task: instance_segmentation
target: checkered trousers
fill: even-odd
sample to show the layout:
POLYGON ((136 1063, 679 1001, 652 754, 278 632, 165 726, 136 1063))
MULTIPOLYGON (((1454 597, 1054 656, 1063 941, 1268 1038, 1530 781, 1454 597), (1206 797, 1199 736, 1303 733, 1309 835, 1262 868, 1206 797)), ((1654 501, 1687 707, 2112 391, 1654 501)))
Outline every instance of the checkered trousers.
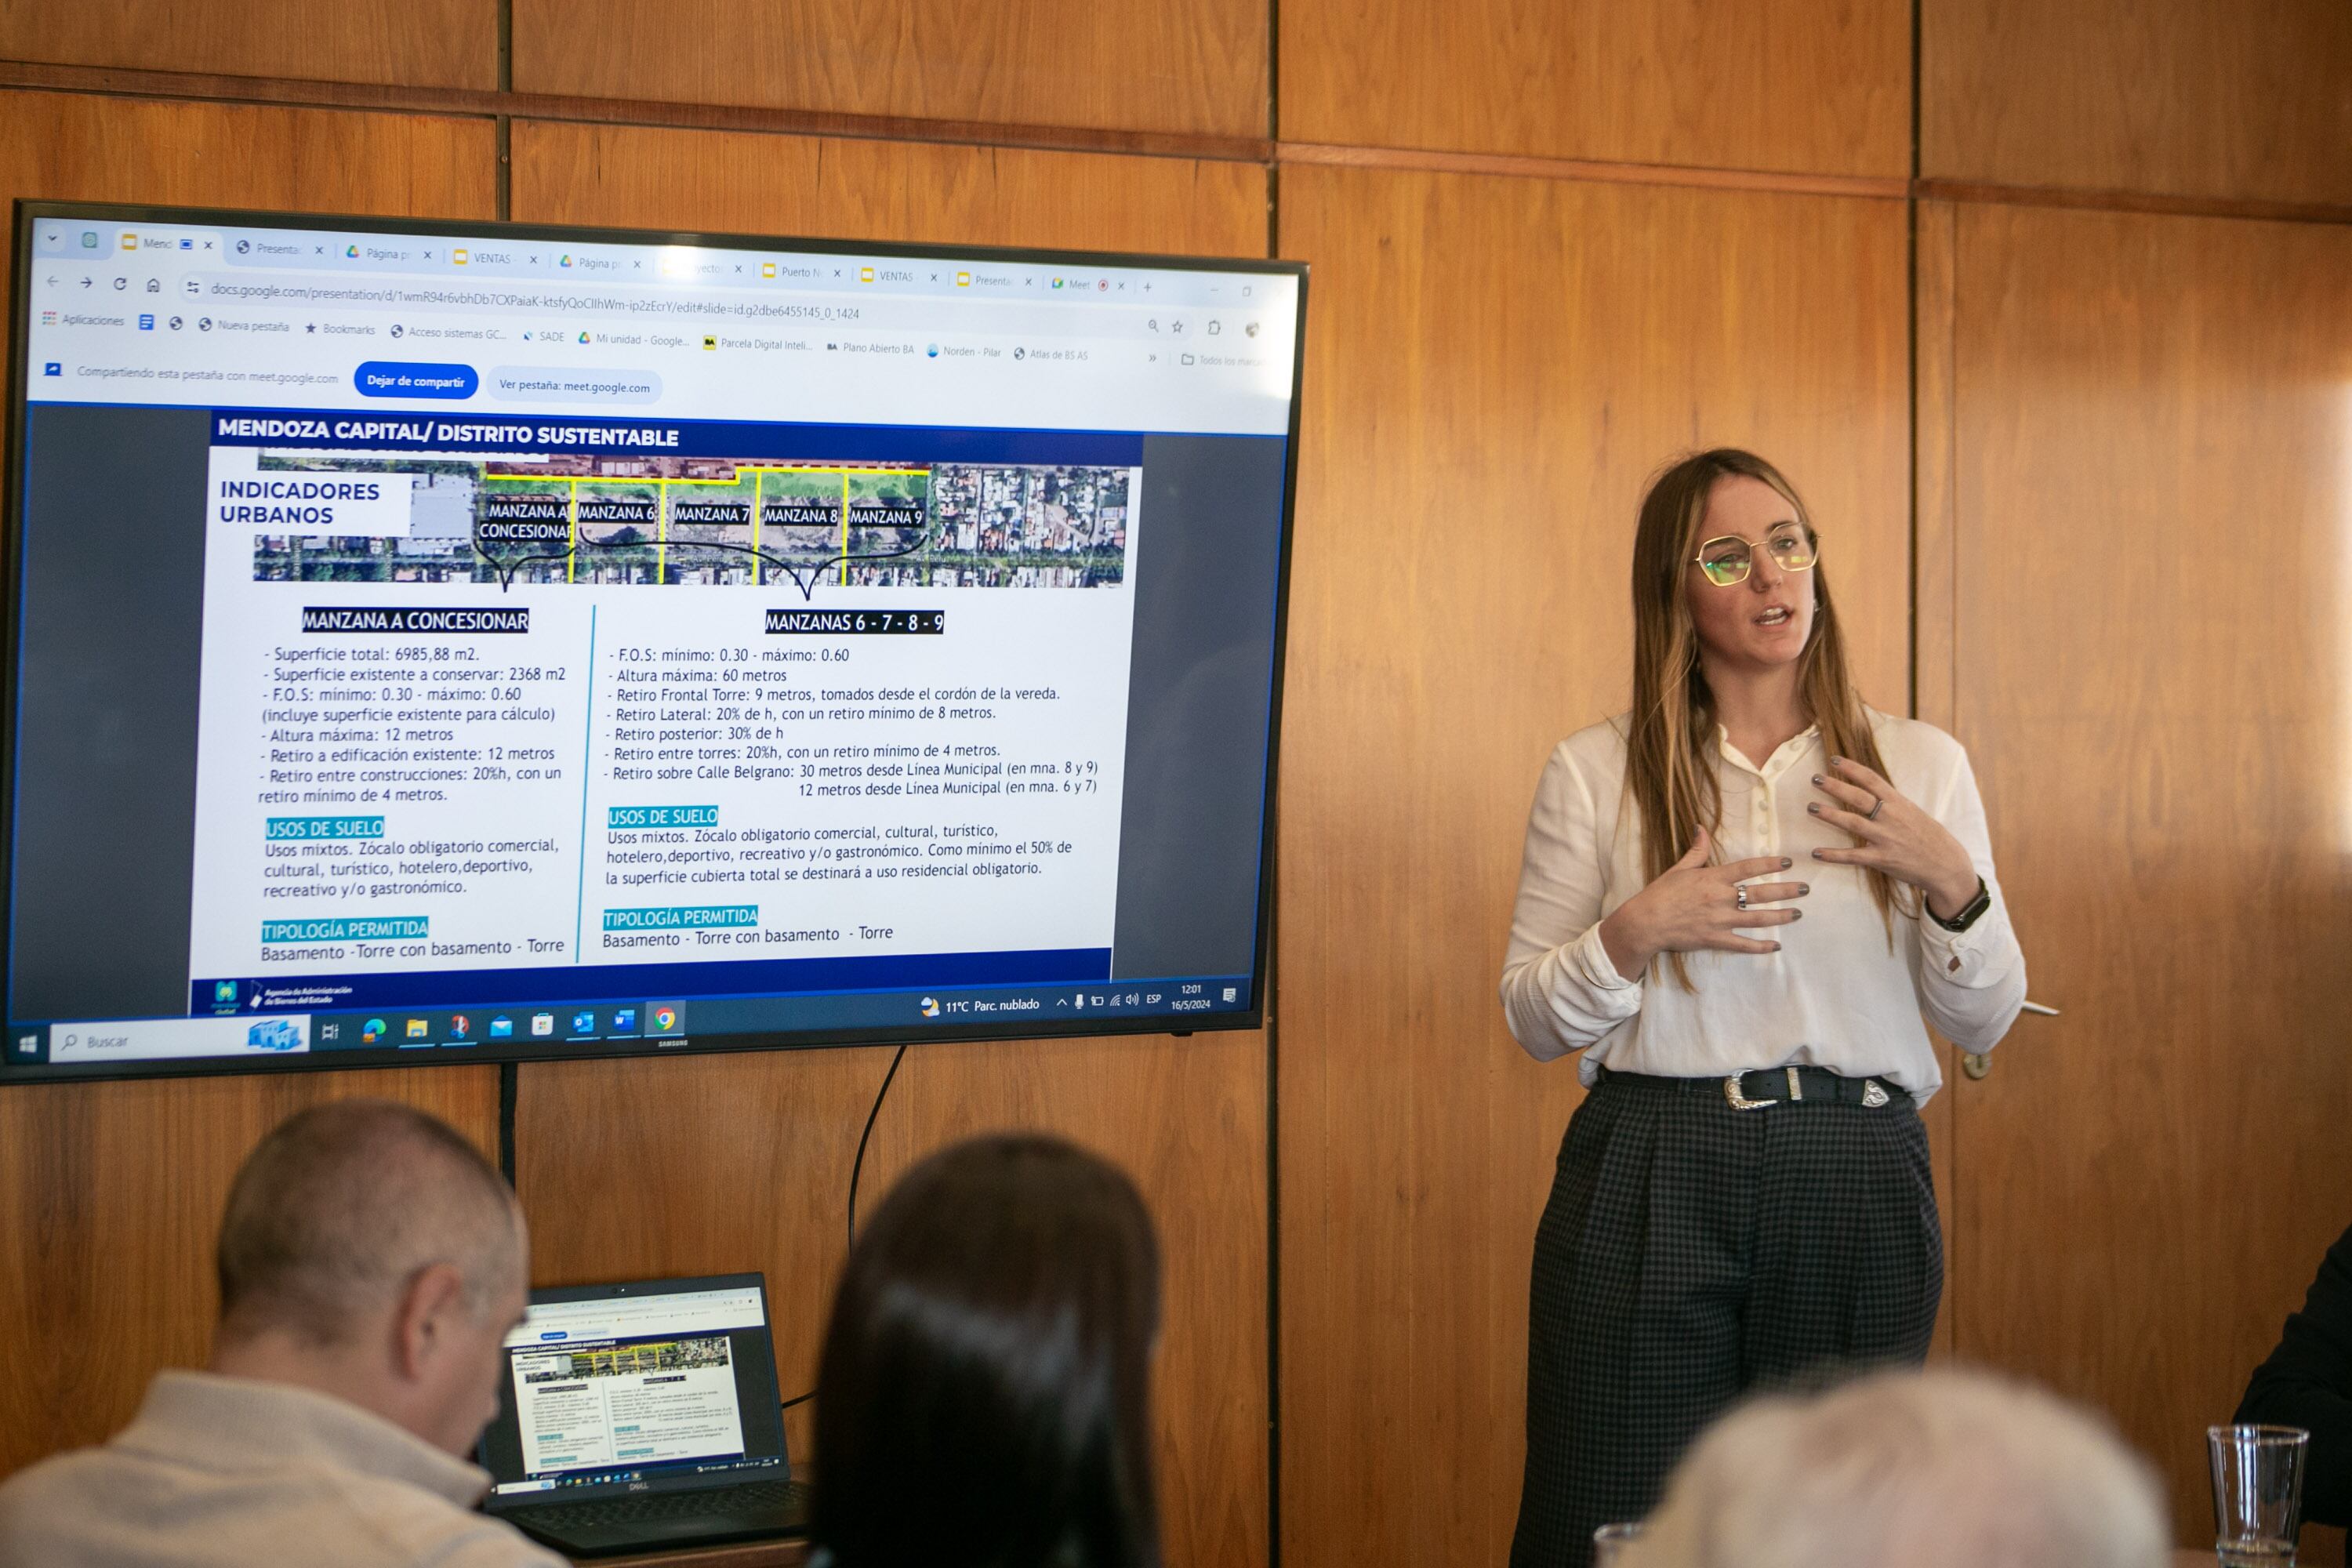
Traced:
POLYGON ((1737 1110, 1716 1085, 1604 1074, 1570 1121, 1534 1246, 1527 1402, 1527 1459, 1511 1568, 1587 1568, 1597 1526, 1646 1515, 1685 1448, 1711 1419, 1748 1391, 1834 1376, 1859 1367, 1925 1359, 1943 1286, 1942 1240, 1924 1129, 1910 1098, 1898 1093, 1883 1108, 1816 1100, 1737 1110))

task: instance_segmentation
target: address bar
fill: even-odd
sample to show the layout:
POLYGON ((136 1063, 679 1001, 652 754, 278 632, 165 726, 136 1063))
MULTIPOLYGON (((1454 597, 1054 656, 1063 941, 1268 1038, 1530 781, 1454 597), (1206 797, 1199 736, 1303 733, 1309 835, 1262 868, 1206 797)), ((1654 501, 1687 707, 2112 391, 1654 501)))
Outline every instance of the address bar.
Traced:
POLYGON ((387 308, 481 311, 528 310, 567 313, 620 314, 645 317, 709 319, 715 317, 757 321, 856 321, 865 319, 864 307, 799 301, 717 299, 706 294, 677 299, 653 294, 416 284, 257 280, 241 276, 198 276, 202 299, 226 303, 311 305, 367 310, 387 308))
POLYGON ((1070 305, 985 297, 938 299, 763 296, 760 290, 605 289, 487 282, 436 282, 320 278, 257 279, 246 273, 195 273, 201 299, 217 304, 320 308, 370 312, 529 313, 534 316, 783 326, 799 323, 916 331, 1019 333, 1138 338, 1150 306, 1070 305))

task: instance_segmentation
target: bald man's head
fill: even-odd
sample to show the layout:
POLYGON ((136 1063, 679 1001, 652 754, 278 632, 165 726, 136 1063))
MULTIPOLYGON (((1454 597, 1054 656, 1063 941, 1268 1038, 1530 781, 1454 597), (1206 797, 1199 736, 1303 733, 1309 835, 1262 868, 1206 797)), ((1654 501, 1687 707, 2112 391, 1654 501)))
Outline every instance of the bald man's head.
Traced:
POLYGON ((284 1331, 317 1346, 335 1343, 394 1301, 423 1268, 446 1263, 461 1276, 467 1303, 480 1311, 518 1287, 526 1265, 521 1222, 509 1187, 473 1145, 439 1120, 400 1104, 352 1100, 301 1111, 266 1136, 240 1169, 230 1194, 216 1250, 224 1339, 284 1331))

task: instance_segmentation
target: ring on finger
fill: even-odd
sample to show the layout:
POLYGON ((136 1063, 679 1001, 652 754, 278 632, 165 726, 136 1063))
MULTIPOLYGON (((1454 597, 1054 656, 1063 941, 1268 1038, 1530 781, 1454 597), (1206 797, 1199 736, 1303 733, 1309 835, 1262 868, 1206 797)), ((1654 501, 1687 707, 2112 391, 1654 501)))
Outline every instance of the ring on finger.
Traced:
POLYGON ((1735 885, 1735 904, 1737 910, 1745 911, 1748 907, 1748 890, 1745 885, 1735 885))
POLYGON ((1875 797, 1874 805, 1870 811, 1865 816, 1865 820, 1874 821, 1877 820, 1885 804, 1885 797, 1875 797))

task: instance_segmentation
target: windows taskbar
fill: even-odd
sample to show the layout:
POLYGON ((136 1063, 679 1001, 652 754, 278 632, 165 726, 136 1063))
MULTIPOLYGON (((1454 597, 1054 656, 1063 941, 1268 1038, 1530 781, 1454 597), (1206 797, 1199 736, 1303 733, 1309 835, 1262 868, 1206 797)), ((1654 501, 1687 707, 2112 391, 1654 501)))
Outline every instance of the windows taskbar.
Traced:
POLYGON ((730 1039, 803 1036, 917 1037, 933 1028, 944 1037, 963 1031, 1102 1022, 1125 1026, 1164 1019, 1171 1032, 1229 1024, 1255 1005, 1249 975, 1228 975, 1019 986, 771 996, 693 997, 407 1009, 390 1007, 219 1016, 26 1023, 10 1026, 4 1057, 5 1067, 129 1069, 181 1061, 195 1066, 236 1059, 257 1066, 273 1058, 366 1052, 370 1058, 488 1047, 502 1056, 544 1047, 571 1054, 598 1047, 639 1050, 687 1045, 723 1048, 730 1039))

